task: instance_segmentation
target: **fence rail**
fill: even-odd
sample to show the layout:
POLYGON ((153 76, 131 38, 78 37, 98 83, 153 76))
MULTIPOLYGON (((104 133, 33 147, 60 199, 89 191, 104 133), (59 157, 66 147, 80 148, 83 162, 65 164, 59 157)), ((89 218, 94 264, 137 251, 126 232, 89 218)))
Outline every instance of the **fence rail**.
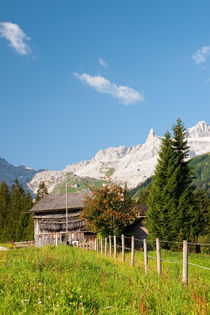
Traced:
POLYGON ((24 241, 20 242, 14 242, 13 245, 15 248, 19 248, 33 246, 35 245, 35 241, 24 241))
MULTIPOLYGON (((165 262, 169 263, 180 264, 182 263, 183 267, 183 275, 182 280, 184 284, 188 284, 188 265, 192 265, 196 267, 205 269, 210 271, 210 268, 192 263, 188 261, 188 246, 191 245, 209 246, 210 244, 196 243, 189 243, 185 240, 182 242, 175 242, 169 241, 169 243, 182 244, 183 248, 183 256, 182 261, 165 259, 161 257, 161 248, 160 244, 168 241, 163 241, 158 239, 154 240, 140 239, 134 238, 134 236, 130 237, 122 235, 120 236, 113 236, 109 235, 109 238, 104 238, 106 239, 101 238, 100 241, 101 250, 101 254, 107 255, 108 239, 109 241, 109 253, 111 257, 117 258, 117 249, 121 250, 122 257, 122 261, 125 262, 125 250, 131 251, 131 266, 133 267, 135 264, 135 252, 144 253, 144 263, 145 273, 148 273, 149 268, 148 265, 148 258, 156 260, 157 266, 157 271, 160 276, 161 274, 161 262, 165 262), (156 242, 156 256, 148 255, 148 247, 147 243, 151 242, 156 242), (135 246, 135 241, 139 241, 143 243, 143 252, 139 251, 135 246), (131 243, 131 247, 125 246, 125 239, 130 239, 131 243), (116 239, 119 239, 118 244, 116 239), (121 245, 119 243, 121 239, 121 245)), ((79 243, 75 246, 81 247, 86 250, 93 249, 99 254, 99 240, 100 239, 96 238, 94 243, 79 243)))

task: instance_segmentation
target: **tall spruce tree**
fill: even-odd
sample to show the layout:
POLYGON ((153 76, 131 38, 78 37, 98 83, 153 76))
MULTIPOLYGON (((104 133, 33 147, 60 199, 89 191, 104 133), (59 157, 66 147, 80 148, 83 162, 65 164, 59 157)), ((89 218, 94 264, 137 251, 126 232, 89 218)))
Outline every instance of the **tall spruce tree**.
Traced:
MULTIPOLYGON (((171 140, 170 133, 166 133, 160 148, 159 157, 148 198, 148 204, 147 227, 151 236, 159 238, 166 241, 180 241, 184 239, 195 238, 199 234, 198 219, 196 215, 196 206, 195 208, 191 182, 192 184, 192 172, 186 159, 188 156, 189 150, 185 136, 185 129, 180 119, 178 119, 176 124, 173 129, 174 136, 171 140)), ((164 246, 168 249, 170 246, 170 242, 164 246)))
POLYGON ((185 129, 180 118, 177 120, 177 124, 173 128, 174 137, 173 137, 174 161, 174 171, 171 180, 173 187, 175 198, 175 203, 176 209, 172 209, 171 215, 173 219, 173 224, 172 228, 175 236, 177 236, 177 240, 180 241, 184 239, 194 239, 199 233, 199 221, 197 217, 196 210, 193 193, 192 184, 193 177, 192 170, 190 166, 188 161, 186 160, 189 156, 189 148, 187 144, 186 135, 185 129))
POLYGON ((5 231, 6 223, 6 218, 8 214, 9 200, 9 190, 7 185, 4 180, 3 182, 2 180, 0 188, 0 239, 1 241, 5 241, 4 235, 5 231))
POLYGON ((44 182, 43 181, 41 182, 40 183, 38 187, 37 194, 35 200, 35 204, 41 200, 42 198, 48 194, 48 191, 46 186, 44 182))
POLYGON ((210 241, 210 221, 209 223, 210 215, 210 198, 209 198, 207 190, 197 190, 194 194, 195 201, 196 205, 196 208, 199 210, 197 211, 199 218, 199 222, 200 226, 199 227, 199 232, 200 230, 199 236, 208 236, 208 244, 210 241))
POLYGON ((6 239, 11 241, 16 239, 16 231, 19 218, 21 212, 24 207, 25 197, 25 193, 22 187, 19 183, 17 179, 16 179, 14 184, 12 185, 10 197, 10 201, 8 209, 8 211, 6 219, 6 226, 4 230, 4 236, 6 239))
POLYGON ((29 217, 28 224, 25 229, 24 232, 24 239, 27 240, 34 240, 34 219, 32 214, 30 214, 29 217))
POLYGON ((168 233, 168 225, 170 225, 169 210, 173 205, 173 195, 171 194, 167 185, 170 174, 172 170, 171 163, 171 158, 173 154, 173 150, 171 137, 169 132, 167 131, 163 140, 161 144, 158 161, 155 172, 152 182, 147 201, 148 207, 149 208, 147 216, 147 226, 151 238, 158 238, 166 240, 166 239, 170 239, 170 235, 168 233))
MULTIPOLYGON (((33 203, 31 195, 28 193, 27 193, 23 201, 22 207, 21 210, 17 224, 16 233, 16 238, 14 238, 18 241, 32 240, 32 239, 29 233, 29 228, 28 226, 30 222, 30 218, 31 214, 30 215, 29 210, 33 207, 33 203)), ((32 233, 31 233, 32 235, 34 234, 32 233)))

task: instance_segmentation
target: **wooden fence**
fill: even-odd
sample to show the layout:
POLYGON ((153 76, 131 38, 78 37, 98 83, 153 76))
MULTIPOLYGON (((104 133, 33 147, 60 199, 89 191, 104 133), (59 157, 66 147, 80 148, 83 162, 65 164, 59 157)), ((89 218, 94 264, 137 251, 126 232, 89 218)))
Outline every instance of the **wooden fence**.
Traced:
MULTIPOLYGON (((125 247, 125 237, 123 234, 120 238, 121 240, 121 245, 117 244, 117 237, 109 235, 109 238, 101 239, 96 238, 94 242, 90 242, 84 243, 74 242, 76 243, 71 245, 75 246, 80 247, 87 250, 94 250, 99 254, 99 240, 100 242, 100 253, 107 256, 108 248, 108 239, 109 241, 109 256, 115 259, 117 258, 117 249, 121 248, 120 250, 122 257, 122 261, 125 262, 125 250, 131 250, 131 266, 134 267, 135 263, 135 252, 139 252, 135 248, 135 241, 142 241, 143 245, 144 261, 144 265, 145 273, 148 273, 149 268, 148 265, 148 257, 152 258, 157 260, 157 272, 160 276, 162 271, 161 266, 161 261, 176 263, 178 261, 169 261, 161 258, 161 252, 160 241, 158 237, 155 241, 156 245, 156 257, 148 256, 148 244, 147 239, 139 240, 135 240, 134 236, 130 237, 126 237, 126 238, 130 238, 131 242, 131 248, 125 247), (113 244, 112 242, 113 239, 113 244)), ((188 265, 190 264, 205 269, 210 270, 209 268, 191 263, 188 262, 188 244, 192 244, 185 240, 182 242, 173 242, 176 243, 182 244, 183 252, 183 262, 182 260, 183 268, 183 283, 186 284, 188 283, 188 265)), ((209 246, 210 244, 198 244, 199 245, 205 245, 209 246)))
POLYGON ((35 241, 24 241, 20 242, 14 242, 13 245, 14 248, 20 248, 34 246, 35 245, 35 241))

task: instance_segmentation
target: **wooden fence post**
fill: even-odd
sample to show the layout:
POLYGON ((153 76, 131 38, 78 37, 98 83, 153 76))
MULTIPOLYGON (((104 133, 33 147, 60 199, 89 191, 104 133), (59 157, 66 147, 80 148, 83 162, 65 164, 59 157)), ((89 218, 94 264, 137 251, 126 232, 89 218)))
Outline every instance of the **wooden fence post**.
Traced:
POLYGON ((144 259, 145 273, 149 272, 148 271, 148 261, 147 246, 147 240, 145 239, 143 240, 144 248, 144 259))
POLYGON ((161 259, 160 246, 160 242, 159 238, 156 238, 156 246, 157 262, 157 271, 160 276, 161 274, 161 259))
POLYGON ((134 264, 134 245, 135 241, 134 236, 132 236, 131 241, 131 265, 133 268, 134 264))
POLYGON ((55 244, 57 248, 58 245, 58 236, 56 231, 55 240, 55 244))
POLYGON ((112 256, 112 239, 110 234, 109 237, 109 246, 110 252, 110 256, 112 256))
POLYGON ((116 235, 114 235, 114 257, 116 260, 117 256, 117 248, 116 239, 116 235))
POLYGON ((183 243, 183 283, 186 284, 188 283, 188 244, 186 240, 184 240, 183 243))
POLYGON ((107 238, 105 238, 105 256, 107 256, 107 238))
POLYGON ((103 254, 103 238, 101 238, 101 254, 103 254))
POLYGON ((95 238, 94 247, 95 252, 97 248, 96 244, 96 240, 95 238))
POLYGON ((97 237, 96 239, 96 247, 97 255, 99 252, 99 241, 97 237))
POLYGON ((121 237, 122 251, 122 261, 125 262, 125 243, 124 234, 122 234, 121 237))

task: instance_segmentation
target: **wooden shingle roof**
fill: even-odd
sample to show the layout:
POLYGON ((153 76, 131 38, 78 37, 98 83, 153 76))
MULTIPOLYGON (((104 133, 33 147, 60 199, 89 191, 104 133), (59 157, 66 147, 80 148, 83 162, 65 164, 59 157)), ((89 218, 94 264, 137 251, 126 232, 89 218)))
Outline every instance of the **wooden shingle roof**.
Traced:
MULTIPOLYGON (((39 201, 39 202, 29 211, 33 213, 42 212, 46 212, 64 210, 66 209, 66 194, 48 194, 39 201)), ((86 196, 90 194, 87 192, 75 192, 73 193, 68 193, 67 196, 67 201, 68 208, 69 210, 78 209, 82 209, 83 207, 83 201, 85 197, 86 196)))

